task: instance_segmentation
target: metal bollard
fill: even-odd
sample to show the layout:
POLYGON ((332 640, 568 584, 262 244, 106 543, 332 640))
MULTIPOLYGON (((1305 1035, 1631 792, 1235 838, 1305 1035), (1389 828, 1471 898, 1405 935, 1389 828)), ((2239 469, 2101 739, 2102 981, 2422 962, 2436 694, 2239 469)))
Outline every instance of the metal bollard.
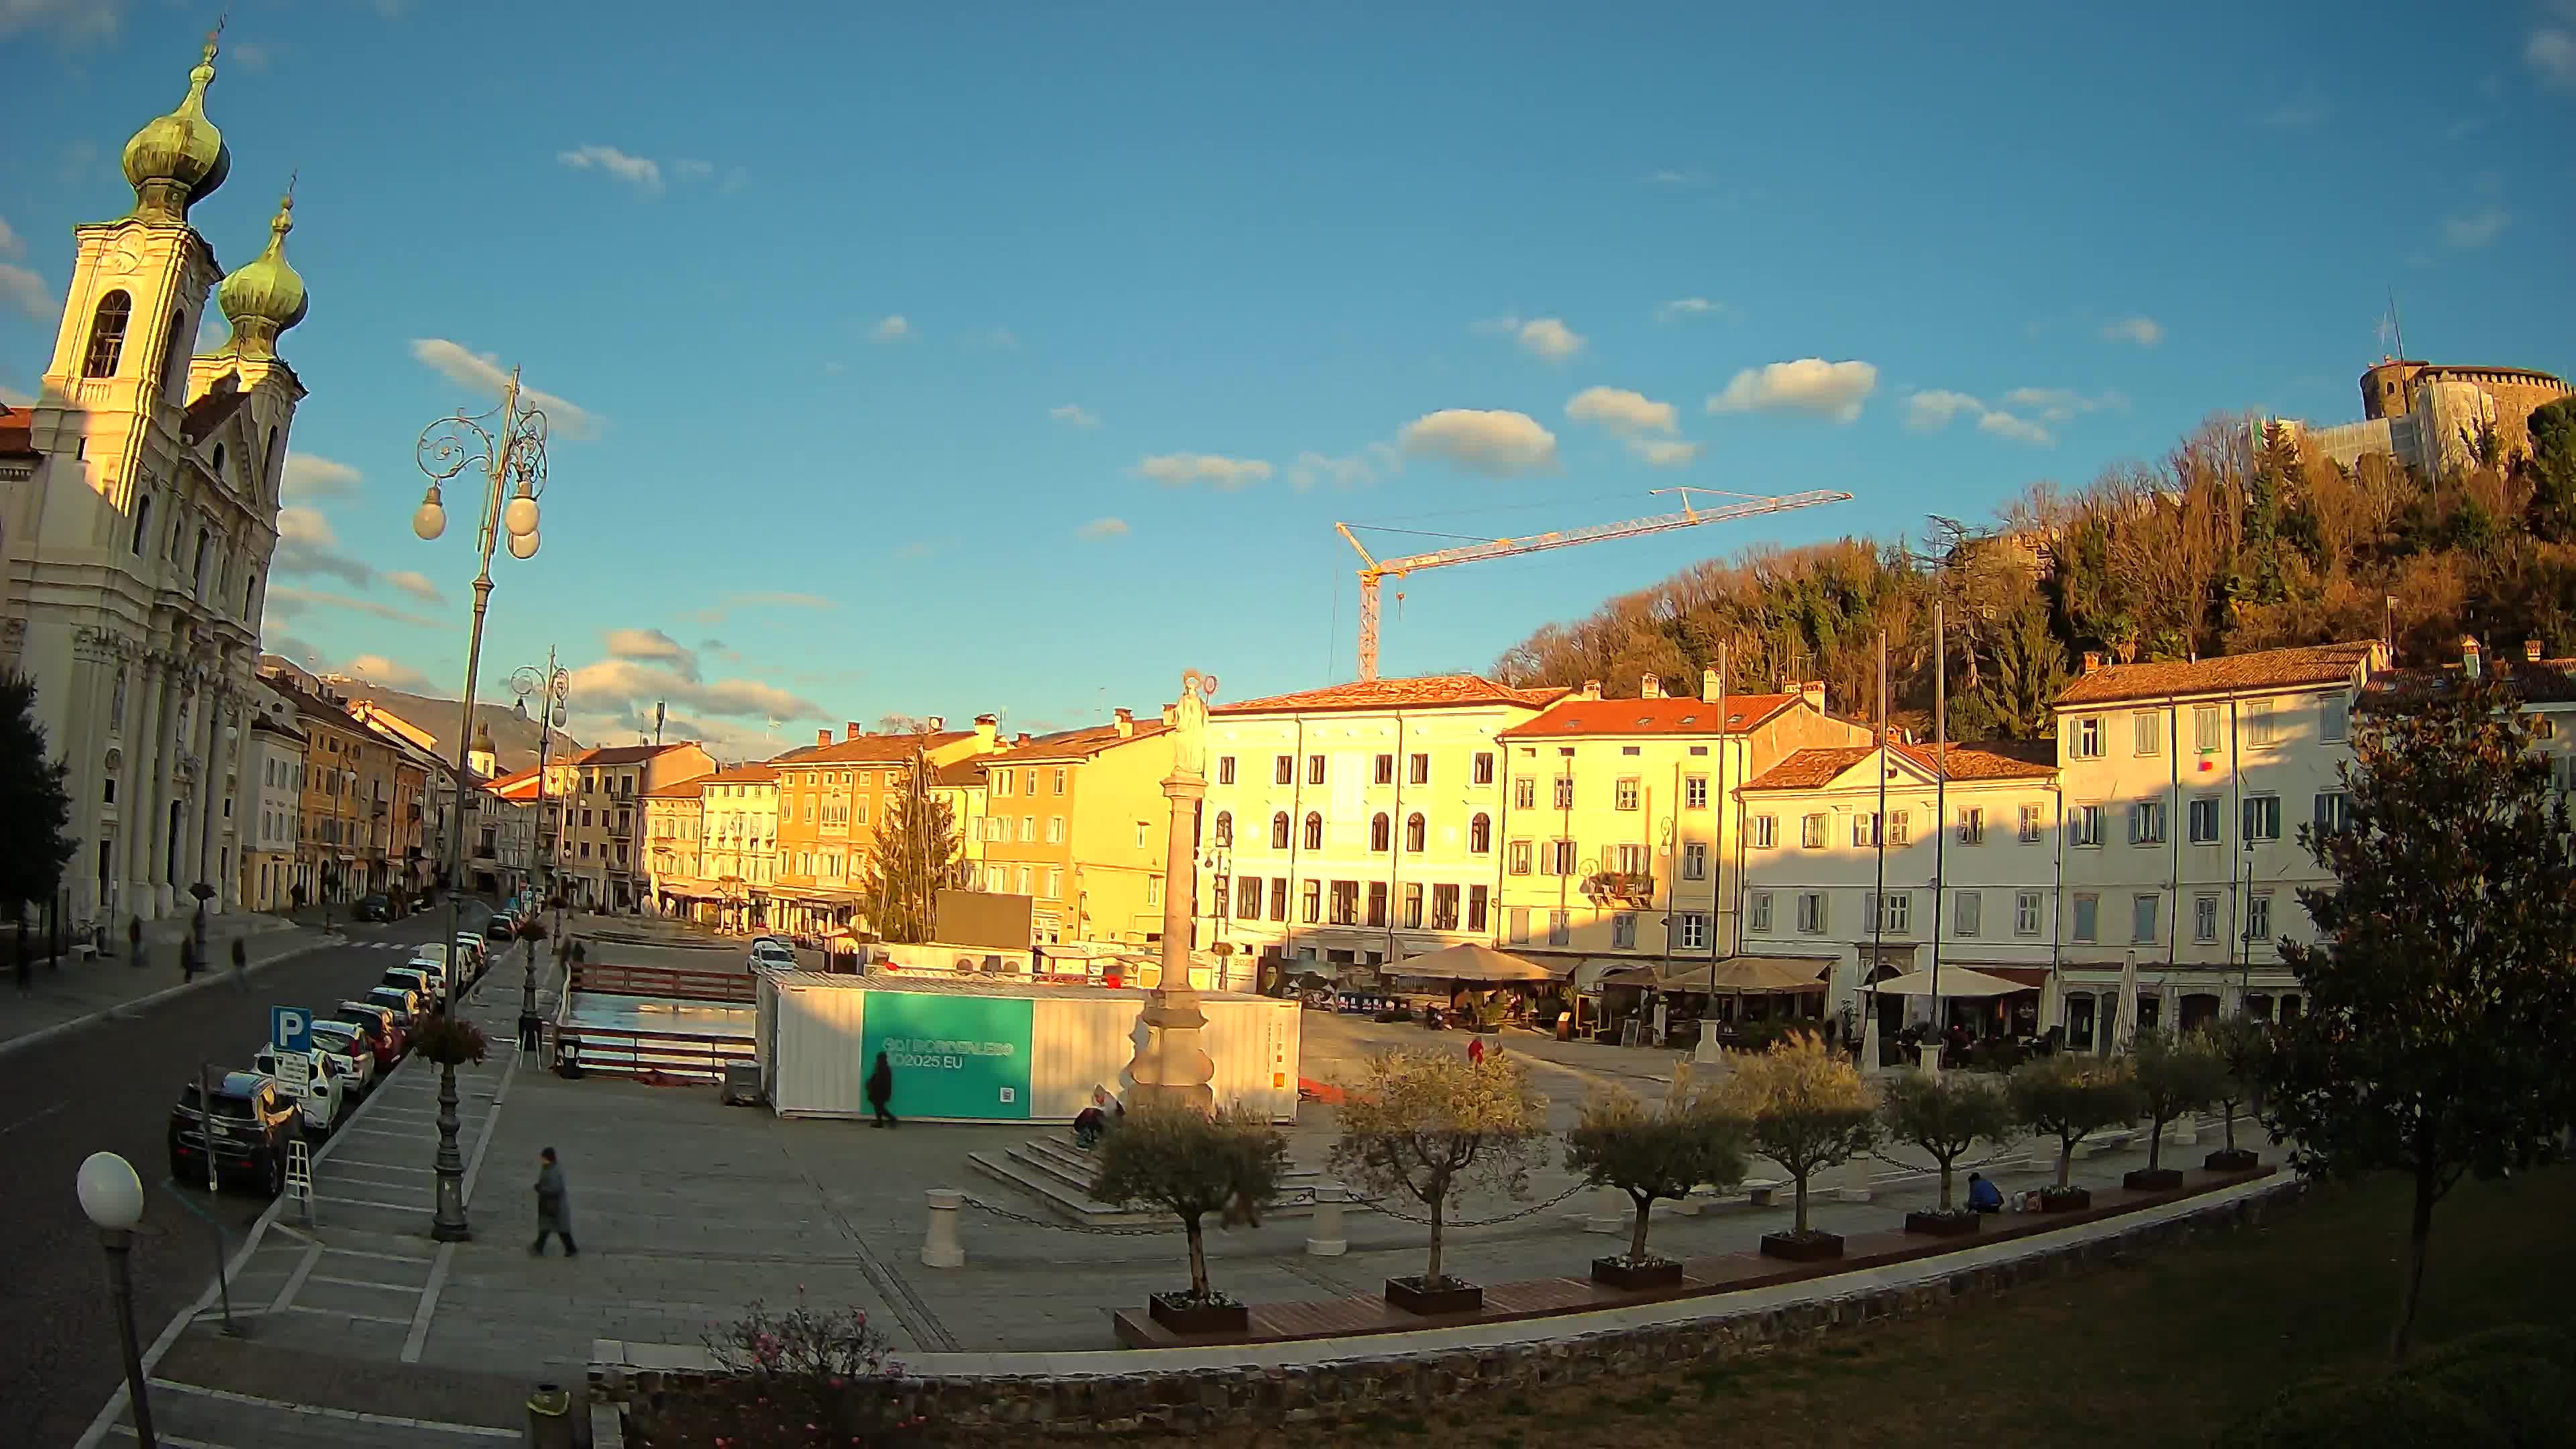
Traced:
POLYGON ((957 1217, 964 1200, 963 1191, 954 1189, 928 1189, 926 1198, 929 1211, 926 1233, 919 1259, 925 1266, 945 1269, 965 1266, 966 1258, 957 1234, 957 1217))
POLYGON ((1583 1230, 1590 1233, 1614 1234, 1626 1227, 1632 1210, 1623 1191, 1613 1187, 1604 1187, 1597 1190, 1594 1208, 1584 1221, 1583 1230))
POLYGON ((540 1383, 527 1399, 527 1430, 525 1442, 537 1449, 573 1449, 574 1439, 570 1394, 553 1383, 540 1383))
POLYGON ((1305 1241, 1305 1253, 1312 1256, 1340 1256, 1348 1251, 1344 1225, 1345 1206, 1339 1191, 1335 1189, 1321 1189, 1318 1193, 1308 1235, 1305 1241))

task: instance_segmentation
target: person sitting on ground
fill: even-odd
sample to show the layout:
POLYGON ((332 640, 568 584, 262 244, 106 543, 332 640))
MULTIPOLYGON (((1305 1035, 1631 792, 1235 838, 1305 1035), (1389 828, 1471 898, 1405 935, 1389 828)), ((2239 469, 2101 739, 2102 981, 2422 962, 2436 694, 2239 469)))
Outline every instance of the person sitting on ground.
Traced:
POLYGON ((1968 1178, 1967 1204, 1970 1210, 1979 1213, 1998 1213, 2003 1210, 2004 1200, 1998 1188, 1980 1173, 1972 1171, 1968 1178))
POLYGON ((1108 1117, 1098 1106, 1089 1106, 1077 1115, 1072 1124, 1077 1147, 1087 1151, 1095 1147, 1107 1129, 1108 1117))

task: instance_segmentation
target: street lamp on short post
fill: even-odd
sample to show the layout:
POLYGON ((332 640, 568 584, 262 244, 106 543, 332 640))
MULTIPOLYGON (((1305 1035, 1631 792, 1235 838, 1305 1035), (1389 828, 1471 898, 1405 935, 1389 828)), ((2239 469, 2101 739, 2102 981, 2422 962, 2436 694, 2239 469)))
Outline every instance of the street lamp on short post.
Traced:
POLYGON ((115 1152, 99 1151, 86 1158, 76 1174, 76 1194, 84 1213, 97 1228, 106 1254, 108 1282, 120 1334, 120 1347, 131 1404, 134 1434, 143 1449, 155 1449, 158 1443, 150 1418, 147 1386, 136 1330, 129 1260, 132 1235, 143 1214, 143 1188, 132 1166, 115 1152))
MULTIPOLYGON (((492 588, 491 563, 496 545, 506 533, 509 554, 525 561, 539 549, 540 498, 546 483, 546 417, 541 410, 524 402, 517 369, 513 368, 499 407, 479 414, 454 413, 425 429, 416 447, 417 463, 431 481, 412 521, 416 535, 425 541, 440 538, 446 522, 441 485, 473 469, 486 485, 478 529, 478 573, 473 582, 472 620, 456 743, 456 819, 463 819, 474 701, 485 617, 492 588)), ((452 1090, 443 1086, 440 1102, 433 1239, 456 1242, 472 1237, 463 1202, 464 1169, 452 1090)), ((447 1011, 453 1015, 459 975, 455 944, 459 919, 459 894, 452 886, 462 878, 462 830, 450 831, 447 1011)))
MULTIPOLYGON (((551 857, 544 847, 548 768, 552 733, 565 722, 564 715, 569 687, 569 672, 556 667, 552 648, 545 671, 528 665, 512 672, 510 689, 523 703, 532 696, 539 697, 540 755, 538 766, 537 841, 540 868, 536 877, 540 903, 551 893, 554 874, 551 857)), ((524 942, 523 996, 520 1029, 521 1040, 528 1039, 536 1012, 535 970, 539 947, 533 939, 524 942)))

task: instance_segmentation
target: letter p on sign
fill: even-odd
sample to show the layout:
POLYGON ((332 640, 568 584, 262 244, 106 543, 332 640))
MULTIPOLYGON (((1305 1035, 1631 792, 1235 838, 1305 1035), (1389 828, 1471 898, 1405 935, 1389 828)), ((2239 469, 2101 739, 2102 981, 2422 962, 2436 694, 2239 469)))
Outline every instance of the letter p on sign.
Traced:
POLYGON ((272 1024, 271 1045, 282 1053, 303 1054, 310 1050, 310 1029, 313 1016, 309 1009, 290 1006, 273 1006, 271 1016, 272 1024))

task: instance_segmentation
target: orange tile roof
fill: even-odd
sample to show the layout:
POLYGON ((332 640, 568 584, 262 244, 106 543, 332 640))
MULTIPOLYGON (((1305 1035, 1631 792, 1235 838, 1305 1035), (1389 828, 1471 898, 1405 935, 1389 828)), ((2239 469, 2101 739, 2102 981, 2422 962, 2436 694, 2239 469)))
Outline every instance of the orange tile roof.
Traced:
POLYGON ((948 787, 972 787, 983 783, 982 766, 985 757, 967 757, 941 767, 933 775, 933 784, 948 787))
POLYGON ((791 762, 798 767, 862 763, 897 763, 911 760, 916 750, 936 749, 972 737, 972 731, 948 731, 929 734, 864 734, 854 739, 845 738, 828 745, 819 745, 780 756, 775 763, 791 762))
POLYGON ((1344 710, 1373 710, 1513 704, 1543 709, 1571 692, 1562 687, 1517 688, 1473 674, 1462 673, 1354 682, 1214 706, 1211 714, 1293 713, 1344 710))
POLYGON ((642 792, 642 797, 648 800, 661 799, 684 799, 701 797, 711 777, 699 776, 642 792))
POLYGON ((596 766, 633 764, 646 762, 667 751, 685 748, 683 742, 661 745, 646 745, 594 748, 576 757, 572 764, 596 766))
POLYGON ((2364 641, 2261 651, 2199 660, 2104 666, 2075 680, 2062 690, 2055 702, 2059 707, 2169 696, 2220 694, 2345 683, 2377 652, 2378 644, 2364 641))
MULTIPOLYGON (((2054 741, 2007 741, 1947 747, 1948 779, 1955 781, 2013 779, 2045 780, 2055 773, 2054 741)), ((1807 748, 1796 752, 1741 788, 1748 791, 1822 788, 1875 752, 1875 745, 1807 748)), ((1937 775, 1936 761, 1944 758, 1935 747, 1890 741, 1890 751, 1937 775)))
POLYGON ((768 763, 752 763, 721 769, 705 778, 705 783, 714 784, 753 783, 774 782, 778 776, 778 770, 768 763))
MULTIPOLYGON (((1556 738, 1576 736, 1623 736, 1716 734, 1719 727, 1718 704, 1688 697, 1664 697, 1609 700, 1569 699, 1556 704, 1537 717, 1498 733, 1498 738, 1556 738)), ((1747 731, 1801 699, 1797 694, 1730 694, 1725 701, 1726 729, 1735 732, 1747 731)))
POLYGON ((32 455, 32 411, 25 409, 12 409, 0 403, 0 454, 13 455, 32 455))
POLYGON ((1172 728, 1159 719, 1137 719, 1131 734, 1122 736, 1115 724, 1097 725, 1035 737, 1027 743, 975 758, 974 764, 1013 764, 1025 762, 1087 759, 1112 747, 1165 734, 1172 728))
POLYGON ((531 767, 502 775, 487 782, 490 792, 504 799, 534 799, 537 793, 537 768, 531 767))

